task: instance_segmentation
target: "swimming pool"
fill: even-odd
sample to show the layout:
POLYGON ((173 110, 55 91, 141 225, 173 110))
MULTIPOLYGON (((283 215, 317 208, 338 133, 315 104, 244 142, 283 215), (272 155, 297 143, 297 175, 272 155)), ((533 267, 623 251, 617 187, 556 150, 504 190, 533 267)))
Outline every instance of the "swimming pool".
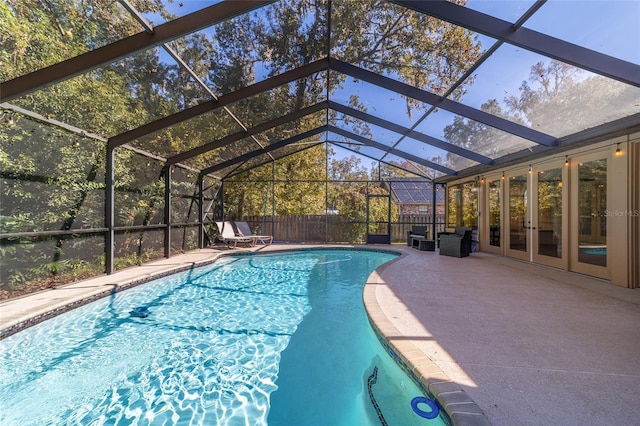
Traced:
POLYGON ((443 418, 429 419, 416 415, 411 405, 428 418, 435 410, 425 401, 418 387, 391 360, 373 334, 362 305, 362 286, 375 268, 395 257, 389 253, 367 251, 315 250, 289 253, 221 258, 214 264, 166 277, 87 305, 23 331, 0 341, 4 373, 0 377, 0 423, 4 425, 83 424, 222 424, 317 425, 443 424, 443 418))

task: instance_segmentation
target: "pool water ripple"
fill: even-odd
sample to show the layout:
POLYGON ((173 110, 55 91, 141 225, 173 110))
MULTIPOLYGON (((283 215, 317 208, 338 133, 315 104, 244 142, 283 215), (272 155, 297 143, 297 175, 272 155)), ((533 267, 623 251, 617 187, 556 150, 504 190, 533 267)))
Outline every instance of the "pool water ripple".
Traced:
MULTIPOLYGON (((341 382, 329 375, 331 369, 340 376, 354 377, 356 382, 344 386, 354 392, 343 405, 353 412, 353 397, 360 395, 361 406, 366 402, 363 392, 372 357, 369 351, 375 339, 366 337, 355 350, 339 351, 341 345, 348 349, 363 331, 370 332, 361 300, 362 285, 372 270, 395 256, 365 253, 357 256, 340 251, 312 251, 303 253, 231 258, 223 258, 214 264, 164 278, 92 303, 18 333, 0 342, 1 358, 5 374, 0 375, 0 425, 78 424, 83 425, 123 424, 251 425, 304 424, 287 415, 296 396, 313 395, 341 382), (309 358, 313 353, 330 355, 337 350, 342 363, 328 357, 316 362, 309 358), (146 317, 135 316, 136 308, 145 309, 146 317), (355 317, 361 325, 352 324, 355 317)), ((338 414, 348 424, 353 421, 352 414, 338 414)), ((374 419, 370 414, 360 414, 364 419, 374 419)))

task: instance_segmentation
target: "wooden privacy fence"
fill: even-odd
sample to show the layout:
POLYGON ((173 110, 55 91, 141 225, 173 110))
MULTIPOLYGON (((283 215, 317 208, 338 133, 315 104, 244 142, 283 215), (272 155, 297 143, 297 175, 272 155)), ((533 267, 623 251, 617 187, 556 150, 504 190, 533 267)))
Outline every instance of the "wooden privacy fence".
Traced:
MULTIPOLYGON (((247 221, 254 232, 266 235, 273 235, 275 241, 296 242, 304 242, 355 243, 364 243, 366 239, 366 222, 354 221, 339 215, 300 215, 296 216, 247 216, 243 220, 247 221)), ((406 243, 406 233, 414 225, 428 225, 427 236, 432 239, 432 215, 403 215, 390 224, 391 243, 406 243)), ((436 232, 443 230, 445 226, 444 215, 436 215, 436 232)))
MULTIPOLYGON (((395 227, 397 233, 392 232, 392 241, 395 241, 394 238, 399 238, 404 241, 406 241, 406 231, 410 230, 413 225, 423 225, 427 226, 427 238, 431 239, 435 239, 432 233, 432 221, 433 219, 431 215, 401 215, 398 219, 397 224, 395 227)), ((435 220, 436 226, 436 232, 444 231, 445 225, 445 214, 436 214, 435 220)), ((392 224, 392 230, 395 228, 392 224)))

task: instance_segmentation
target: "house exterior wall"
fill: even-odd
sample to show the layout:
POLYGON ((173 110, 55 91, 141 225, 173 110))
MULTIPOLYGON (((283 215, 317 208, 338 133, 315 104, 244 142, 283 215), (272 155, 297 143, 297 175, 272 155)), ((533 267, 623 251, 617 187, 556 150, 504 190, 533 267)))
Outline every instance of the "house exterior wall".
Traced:
MULTIPOLYGON (((503 169, 497 169, 475 179, 479 182, 478 225, 480 250, 513 256, 506 246, 505 236, 509 229, 509 215, 508 176, 546 167, 563 167, 562 224, 562 258, 545 264, 567 270, 586 274, 609 280, 615 285, 632 288, 640 288, 640 201, 640 133, 634 133, 535 160, 533 164, 529 162, 513 165, 503 169), (606 220, 606 233, 601 240, 606 243, 606 266, 592 265, 579 260, 579 233, 585 231, 580 229, 578 166, 599 159, 606 160, 606 211, 594 213, 602 220, 606 220), (502 240, 501 246, 489 245, 489 182, 501 180, 501 216, 500 233, 502 240)), ((530 252, 518 258, 538 263, 533 253, 535 249, 532 244, 530 252)), ((470 177, 447 183, 449 187, 468 181, 470 177)), ((529 218, 532 222, 531 228, 535 230, 536 218, 529 218)), ((536 200, 530 199, 532 205, 536 200)))
MULTIPOLYGON (((402 215, 418 215, 431 214, 431 204, 399 204, 399 213, 402 215)), ((445 213, 445 208, 444 203, 438 203, 436 206, 436 214, 441 215, 445 213)))

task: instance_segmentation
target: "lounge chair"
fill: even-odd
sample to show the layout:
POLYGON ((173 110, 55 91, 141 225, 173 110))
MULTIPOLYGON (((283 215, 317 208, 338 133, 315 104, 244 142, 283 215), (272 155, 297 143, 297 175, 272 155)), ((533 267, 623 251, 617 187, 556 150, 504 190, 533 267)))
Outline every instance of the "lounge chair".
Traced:
POLYGON ((254 245, 259 242, 265 245, 270 245, 273 240, 273 236, 259 235, 253 234, 248 223, 245 221, 239 221, 234 223, 240 236, 249 237, 254 238, 254 245))
POLYGON ((219 237, 221 241, 226 243, 229 248, 233 242, 233 248, 237 247, 237 243, 244 243, 250 246, 254 246, 254 239, 250 237, 242 236, 236 236, 233 226, 230 222, 227 221, 223 222, 215 222, 220 234, 219 237))
POLYGON ((453 257, 467 257, 471 253, 472 237, 472 229, 461 226, 456 226, 453 234, 444 234, 440 235, 440 255, 452 256, 453 257))

